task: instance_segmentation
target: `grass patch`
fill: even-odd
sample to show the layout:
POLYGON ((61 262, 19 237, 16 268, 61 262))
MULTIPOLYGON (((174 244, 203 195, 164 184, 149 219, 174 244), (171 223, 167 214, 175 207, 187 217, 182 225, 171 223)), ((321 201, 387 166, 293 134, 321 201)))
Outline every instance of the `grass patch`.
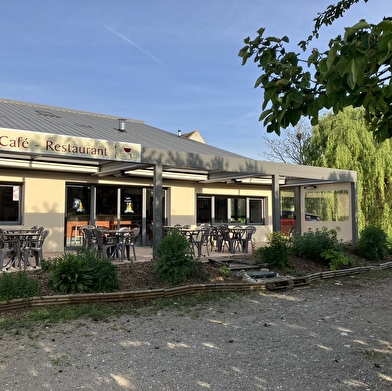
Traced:
POLYGON ((68 322, 80 319, 86 319, 94 321, 106 321, 112 318, 117 318, 124 315, 135 317, 144 316, 148 316, 157 311, 164 309, 177 309, 184 312, 198 306, 209 305, 219 302, 224 305, 225 301, 252 293, 250 292, 217 292, 183 296, 164 299, 157 299, 146 301, 133 302, 103 303, 41 307, 22 311, 10 311, 2 318, 0 318, 0 330, 11 332, 18 334, 36 329, 37 324, 43 324, 48 327, 53 324, 68 322))

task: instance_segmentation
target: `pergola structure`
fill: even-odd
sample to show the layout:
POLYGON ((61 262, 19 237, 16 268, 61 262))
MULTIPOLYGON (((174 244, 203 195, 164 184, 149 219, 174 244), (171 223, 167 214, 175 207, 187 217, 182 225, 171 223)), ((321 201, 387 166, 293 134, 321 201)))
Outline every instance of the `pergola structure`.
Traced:
MULTIPOLYGON (((357 174, 353 171, 287 164, 255 160, 174 134, 148 125, 140 121, 109 116, 9 100, 0 98, 0 170, 16 168, 42 170, 57 170, 83 173, 88 175, 102 177, 151 177, 154 193, 154 216, 162 216, 162 189, 164 178, 173 178, 184 181, 203 183, 224 183, 234 186, 239 183, 253 187, 258 185, 270 187, 272 194, 272 227, 274 231, 280 230, 280 190, 284 188, 294 188, 297 196, 305 186, 339 183, 351 183, 351 200, 352 232, 353 242, 357 241, 358 236, 357 221, 357 174), (138 151, 137 158, 114 158, 88 155, 57 149, 53 143, 47 148, 34 149, 31 141, 28 148, 22 147, 23 138, 29 136, 32 132, 39 137, 58 136, 70 143, 83 145, 89 141, 98 141, 136 146, 138 151)), ((159 218, 154 223, 153 248, 158 245, 163 226, 159 218)), ((301 205, 296 205, 300 213, 301 205)))

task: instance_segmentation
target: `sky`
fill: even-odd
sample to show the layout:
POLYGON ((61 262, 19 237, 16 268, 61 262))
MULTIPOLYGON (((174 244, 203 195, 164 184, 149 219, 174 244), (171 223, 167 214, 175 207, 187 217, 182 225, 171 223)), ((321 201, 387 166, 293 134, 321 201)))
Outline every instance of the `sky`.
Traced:
MULTIPOLYGON (((261 71, 252 60, 242 67, 238 53, 247 37, 256 38, 259 27, 265 27, 266 35, 279 37, 288 36, 293 50, 299 52, 298 42, 309 37, 314 27, 313 19, 330 4, 337 2, 332 0, 139 0, 0 0, 0 97, 34 103, 142 120, 147 124, 176 134, 179 129, 184 134, 198 129, 208 144, 254 159, 263 160, 263 153, 267 148, 263 139, 267 133, 259 119, 263 97, 261 88, 254 89, 254 84, 261 71)), ((371 0, 366 4, 361 0, 335 23, 320 30, 320 38, 309 45, 324 52, 330 39, 344 33, 344 27, 352 26, 362 18, 373 24, 392 14, 392 0, 371 0)))

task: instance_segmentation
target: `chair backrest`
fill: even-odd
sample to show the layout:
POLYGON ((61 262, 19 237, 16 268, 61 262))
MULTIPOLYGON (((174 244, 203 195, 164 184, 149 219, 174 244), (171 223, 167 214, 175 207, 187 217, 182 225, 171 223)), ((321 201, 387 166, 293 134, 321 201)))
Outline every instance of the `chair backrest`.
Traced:
POLYGON ((252 226, 248 226, 245 228, 246 232, 246 239, 250 241, 253 235, 256 231, 256 227, 252 226))
POLYGON ((0 249, 2 249, 6 251, 10 249, 11 248, 10 243, 11 245, 11 241, 10 241, 5 237, 1 235, 0 236, 0 249))
POLYGON ((40 235, 38 238, 38 247, 41 248, 42 248, 43 245, 46 239, 49 234, 49 230, 44 230, 40 235))
POLYGON ((29 247, 32 247, 32 249, 41 249, 43 245, 45 240, 49 233, 49 230, 43 230, 42 232, 38 233, 39 232, 34 233, 34 236, 29 238, 28 237, 27 244, 28 242, 27 246, 29 247))
POLYGON ((138 227, 136 227, 130 230, 130 242, 133 243, 134 243, 139 235, 140 231, 140 228, 138 227))
POLYGON ((228 227, 226 226, 222 226, 221 225, 220 230, 222 234, 222 236, 224 240, 230 240, 230 231, 228 227))
POLYGON ((97 244, 99 249, 102 250, 104 246, 106 241, 105 238, 106 238, 104 234, 98 229, 94 229, 93 232, 96 239, 97 244))
POLYGON ((212 233, 212 228, 211 226, 207 226, 201 230, 201 240, 204 242, 208 242, 212 233))
POLYGON ((93 233, 92 229, 88 228, 89 227, 85 227, 82 229, 85 236, 85 247, 89 248, 93 246, 95 244, 96 240, 96 239, 93 233))

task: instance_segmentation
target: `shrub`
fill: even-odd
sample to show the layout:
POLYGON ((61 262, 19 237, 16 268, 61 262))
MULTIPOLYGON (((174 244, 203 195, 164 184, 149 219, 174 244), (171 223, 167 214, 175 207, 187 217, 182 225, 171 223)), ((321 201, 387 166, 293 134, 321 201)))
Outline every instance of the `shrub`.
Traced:
POLYGON ((330 250, 334 250, 343 253, 344 246, 342 242, 339 242, 337 236, 338 228, 329 230, 323 226, 322 230, 310 231, 301 235, 297 233, 292 238, 292 251, 295 255, 324 264, 329 264, 329 260, 322 256, 323 252, 330 250))
POLYGON ((89 292, 113 292, 119 288, 118 275, 117 277, 116 266, 111 263, 109 259, 99 257, 96 251, 81 249, 75 254, 71 253, 66 253, 55 259, 55 263, 51 270, 51 275, 48 283, 56 290, 62 293, 67 294, 89 292))
POLYGON ((90 274, 92 278, 92 292, 112 292, 118 290, 120 285, 118 280, 117 267, 109 259, 100 257, 97 250, 79 249, 77 252, 78 256, 84 258, 86 262, 88 269, 91 270, 90 274))
POLYGON ((261 247, 257 250, 255 255, 259 262, 263 263, 267 263, 271 267, 275 267, 284 268, 288 266, 289 262, 290 252, 291 254, 290 243, 288 237, 281 232, 274 232, 269 235, 269 245, 266 247, 261 247))
POLYGON ((358 255, 370 260, 383 260, 388 253, 388 240, 387 235, 382 228, 373 226, 367 226, 362 232, 357 244, 354 247, 354 252, 358 255))
POLYGON ((41 287, 36 279, 29 277, 25 271, 17 271, 19 272, 7 273, 2 273, 0 277, 0 301, 6 301, 21 298, 26 298, 41 295, 41 287))
POLYGON ((340 269, 344 267, 350 267, 354 266, 354 260, 350 257, 345 256, 343 252, 338 250, 333 249, 330 249, 323 251, 321 255, 325 260, 327 262, 328 262, 331 270, 336 270, 340 269))
POLYGON ((165 282, 173 285, 184 281, 196 270, 196 263, 192 256, 191 243, 177 230, 171 230, 166 237, 161 240, 155 252, 156 262, 156 266, 155 268, 158 278, 165 282))
POLYGON ((90 292, 92 289, 92 282, 91 269, 88 268, 85 259, 73 253, 64 253, 63 255, 55 259, 55 265, 50 276, 49 283, 55 290, 65 294, 69 294, 86 292, 90 292))
POLYGON ((41 270, 46 272, 51 271, 54 266, 54 264, 49 260, 44 259, 40 261, 41 270))

